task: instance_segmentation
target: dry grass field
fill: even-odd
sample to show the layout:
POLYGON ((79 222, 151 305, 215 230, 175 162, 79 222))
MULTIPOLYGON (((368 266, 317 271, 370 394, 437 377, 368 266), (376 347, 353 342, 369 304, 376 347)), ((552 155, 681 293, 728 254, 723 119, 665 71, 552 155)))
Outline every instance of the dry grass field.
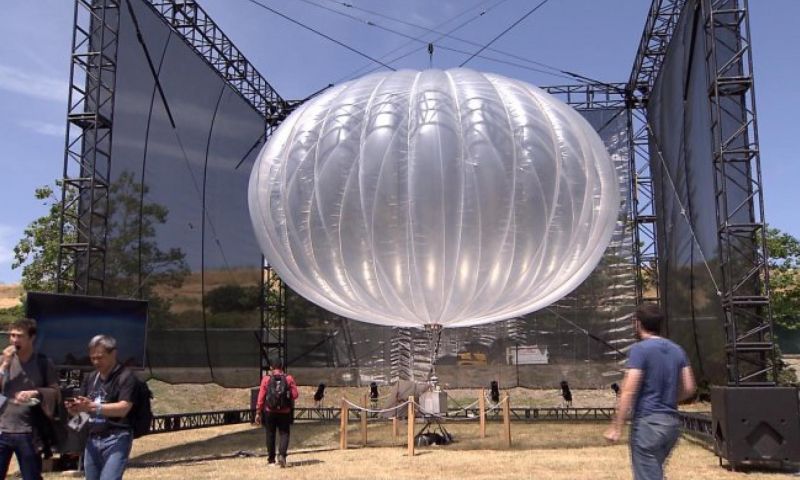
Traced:
MULTIPOLYGON (((288 470, 267 469, 263 429, 250 425, 236 425, 153 435, 136 440, 126 479, 161 479, 165 480, 283 478, 297 480, 378 479, 485 479, 626 480, 631 478, 626 441, 611 446, 602 437, 606 422, 580 423, 512 423, 513 446, 507 449, 501 442, 501 423, 489 422, 485 439, 479 438, 477 420, 449 422, 446 427, 457 441, 447 446, 417 448, 415 457, 409 458, 404 444, 406 424, 401 421, 399 438, 393 439, 389 422, 370 422, 367 447, 363 446, 359 424, 352 421, 348 429, 350 450, 338 450, 338 423, 297 423, 293 426, 288 470)), ((226 389, 211 385, 170 385, 150 380, 156 396, 154 406, 159 413, 241 408, 249 402, 249 389, 226 389)), ((719 467, 718 459, 702 445, 689 438, 682 438, 670 459, 667 472, 669 480, 730 479, 752 480, 794 478, 793 474, 764 470, 733 472, 719 467)), ((512 404, 545 407, 558 405, 558 392, 547 390, 510 389, 512 404)), ((604 391, 577 390, 572 392, 579 406, 611 406, 614 397, 604 391)), ((330 388, 327 395, 328 405, 337 405, 342 395, 355 401, 366 389, 330 388)), ((478 390, 457 390, 449 394, 465 406, 474 398, 478 390)), ((311 387, 301 387, 301 406, 307 406, 313 393, 311 387)), ((709 410, 707 403, 690 406, 691 410, 709 410)), ((62 474, 50 473, 45 478, 60 478, 62 474)), ((416 432, 424 426, 418 422, 416 432)))
MULTIPOLYGON (((157 479, 164 480, 285 478, 295 480, 390 480, 416 480, 425 478, 471 480, 526 479, 581 480, 627 480, 631 477, 626 438, 619 444, 610 445, 601 437, 607 422, 566 423, 562 422, 512 423, 512 448, 505 447, 501 440, 501 423, 488 422, 486 438, 480 439, 477 421, 450 421, 446 426, 456 442, 447 446, 417 448, 414 458, 408 458, 405 443, 406 423, 400 422, 400 437, 392 438, 391 423, 371 420, 368 430, 368 446, 362 445, 359 422, 351 422, 348 431, 350 449, 343 451, 338 449, 339 436, 338 423, 297 423, 293 426, 288 469, 267 468, 263 429, 250 425, 234 425, 147 436, 135 441, 130 465, 124 477, 129 480, 157 479)), ((694 440, 684 436, 680 441, 668 463, 667 476, 668 480, 767 480, 799 477, 792 473, 751 469, 744 472, 733 472, 720 467, 714 454, 694 440)), ((249 401, 249 389, 225 389, 211 385, 170 385, 150 381, 156 396, 154 405, 158 413, 238 408, 249 401)), ((556 394, 545 390, 511 389, 511 397, 521 403, 544 407, 557 405, 556 394)), ((605 391, 573 391, 575 397, 600 407, 605 402, 605 391)), ((330 404, 336 404, 341 395, 355 400, 364 389, 342 388, 329 391, 330 404)), ((460 390, 450 394, 466 404, 476 391, 460 390)), ((691 405, 691 410, 708 410, 708 404, 691 405)), ((63 473, 47 473, 45 479, 63 478, 63 473)), ((312 394, 310 387, 301 387, 307 400, 312 394)), ((416 423, 417 433, 424 426, 416 423)), ((12 462, 12 471, 16 470, 16 462, 12 462)))
MULTIPOLYGON (((294 424, 288 469, 266 469, 263 429, 247 425, 213 428, 144 437, 135 442, 131 466, 125 475, 125 479, 157 479, 161 480, 279 478, 326 480, 345 479, 491 479, 618 480, 631 478, 626 444, 608 445, 601 436, 606 424, 592 423, 567 424, 556 423, 512 424, 513 448, 507 449, 500 444, 500 424, 489 424, 486 439, 479 439, 477 424, 451 423, 447 427, 457 442, 448 446, 420 448, 412 459, 408 457, 404 445, 392 446, 390 424, 374 424, 369 427, 370 446, 361 447, 357 424, 350 424, 350 450, 338 450, 338 424, 294 424)), ((752 480, 790 478, 791 474, 765 471, 732 472, 719 467, 717 458, 708 450, 688 439, 682 439, 670 459, 667 472, 669 480, 722 479, 752 480)))
POLYGON ((10 308, 20 304, 20 298, 22 291, 20 284, 0 284, 0 309, 10 308))

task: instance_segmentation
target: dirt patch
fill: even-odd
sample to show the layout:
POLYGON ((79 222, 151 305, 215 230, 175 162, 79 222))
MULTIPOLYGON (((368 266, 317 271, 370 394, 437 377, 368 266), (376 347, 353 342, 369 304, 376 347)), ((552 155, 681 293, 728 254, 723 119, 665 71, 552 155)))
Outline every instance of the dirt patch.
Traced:
POLYGON ((0 284, 0 309, 10 308, 21 304, 22 287, 18 284, 0 284))

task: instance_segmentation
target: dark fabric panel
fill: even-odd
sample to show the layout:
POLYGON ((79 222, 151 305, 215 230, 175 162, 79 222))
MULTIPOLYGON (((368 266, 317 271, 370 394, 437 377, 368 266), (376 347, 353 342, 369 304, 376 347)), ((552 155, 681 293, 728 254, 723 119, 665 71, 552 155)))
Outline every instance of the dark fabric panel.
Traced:
POLYGON ((227 386, 244 386, 256 383, 259 375, 259 351, 256 336, 260 323, 258 296, 261 271, 261 255, 254 238, 246 204, 247 181, 257 150, 243 158, 264 133, 264 119, 239 97, 179 36, 170 33, 169 27, 143 1, 132 0, 131 5, 161 85, 166 103, 159 93, 127 6, 120 9, 120 19, 112 167, 112 210, 110 230, 109 294, 150 300, 149 364, 153 377, 174 382, 213 382, 227 386), (171 125, 167 106, 176 126, 171 125))
POLYGON ((661 294, 668 320, 667 335, 685 347, 700 380, 712 383, 725 382, 725 367, 723 314, 717 290, 721 282, 714 177, 712 121, 708 95, 708 70, 705 57, 706 40, 702 17, 689 1, 678 24, 648 105, 648 116, 651 130, 650 155, 658 215, 658 239, 661 294))

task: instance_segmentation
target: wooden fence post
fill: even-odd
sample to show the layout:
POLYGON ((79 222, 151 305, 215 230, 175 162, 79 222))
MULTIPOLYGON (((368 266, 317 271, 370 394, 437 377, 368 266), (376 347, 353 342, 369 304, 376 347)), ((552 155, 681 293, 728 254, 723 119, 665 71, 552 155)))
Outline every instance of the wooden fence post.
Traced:
POLYGON ((408 454, 409 457, 413 457, 415 445, 414 446, 415 426, 414 424, 415 420, 415 414, 414 397, 410 395, 408 406, 408 425, 407 432, 408 454))
POLYGON ((504 431, 503 433, 505 442, 507 447, 511 447, 511 440, 510 417, 510 396, 507 395, 503 400, 503 417, 504 431))
POLYGON ((479 402, 479 414, 480 434, 480 438, 485 438, 486 434, 486 413, 485 390, 481 389, 480 393, 479 402))
POLYGON ((368 420, 367 416, 368 414, 367 409, 369 408, 368 397, 365 393, 364 398, 364 409, 361 413, 361 419, 362 441, 364 446, 366 446, 368 442, 367 424, 368 420))
POLYGON ((347 449, 348 445, 347 431, 348 419, 348 407, 346 402, 344 398, 342 398, 341 403, 340 431, 340 449, 347 449))

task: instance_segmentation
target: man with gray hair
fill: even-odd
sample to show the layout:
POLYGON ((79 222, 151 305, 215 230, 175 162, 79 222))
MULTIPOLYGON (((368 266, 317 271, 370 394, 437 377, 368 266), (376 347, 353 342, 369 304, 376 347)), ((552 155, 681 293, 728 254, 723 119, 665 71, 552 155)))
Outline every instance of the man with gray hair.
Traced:
POLYGON ((66 400, 66 406, 70 414, 75 415, 84 412, 89 415, 89 435, 84 454, 84 468, 87 480, 109 480, 122 478, 131 450, 133 438, 132 427, 127 416, 133 405, 134 392, 136 380, 132 372, 117 361, 117 342, 113 337, 106 335, 96 335, 89 343, 89 357, 96 371, 85 377, 78 397, 66 400))

